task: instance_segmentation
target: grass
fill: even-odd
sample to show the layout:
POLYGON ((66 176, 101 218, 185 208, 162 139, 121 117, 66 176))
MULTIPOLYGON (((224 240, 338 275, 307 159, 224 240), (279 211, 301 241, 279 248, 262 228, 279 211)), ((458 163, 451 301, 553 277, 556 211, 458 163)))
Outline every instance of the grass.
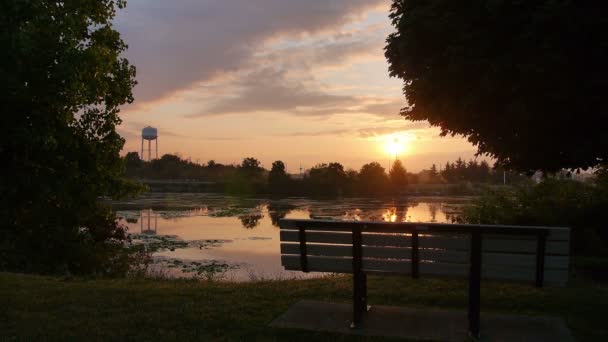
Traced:
MULTIPOLYGON (((337 276, 320 279, 271 281, 252 283, 225 283, 204 281, 131 279, 68 279, 7 273, 0 273, 0 340, 130 340, 245 340, 368 340, 373 338, 357 337, 286 329, 268 328, 268 323, 286 310, 292 304, 302 299, 315 299, 349 303, 352 289, 349 276, 337 276)), ((482 285, 482 311, 509 312, 563 317, 578 340, 599 341, 608 338, 608 326, 604 323, 608 312, 608 288, 602 283, 582 279, 575 274, 568 287, 538 289, 531 286, 488 282, 482 285)), ((467 300, 467 290, 465 281, 420 279, 416 281, 401 277, 369 277, 369 298, 371 304, 399 305, 465 309, 467 300)))

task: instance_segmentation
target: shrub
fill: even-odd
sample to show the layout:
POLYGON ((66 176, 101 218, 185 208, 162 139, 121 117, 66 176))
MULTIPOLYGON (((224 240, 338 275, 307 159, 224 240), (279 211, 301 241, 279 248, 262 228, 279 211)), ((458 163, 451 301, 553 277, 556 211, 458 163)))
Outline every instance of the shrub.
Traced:
POLYGON ((464 223, 497 224, 554 226, 566 226, 572 229, 571 238, 572 242, 571 247, 573 254, 591 255, 608 255, 608 232, 605 227, 605 217, 604 212, 608 206, 608 189, 600 185, 587 184, 571 180, 546 179, 536 186, 521 186, 510 189, 491 189, 464 209, 462 214, 457 220, 464 223))

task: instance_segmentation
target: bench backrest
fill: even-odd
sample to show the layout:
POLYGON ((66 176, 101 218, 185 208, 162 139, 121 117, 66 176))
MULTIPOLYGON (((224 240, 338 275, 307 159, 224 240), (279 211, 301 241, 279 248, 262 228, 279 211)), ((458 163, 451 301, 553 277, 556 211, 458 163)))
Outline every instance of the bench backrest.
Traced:
POLYGON ((481 278, 488 279, 530 282, 536 282, 537 286, 547 285, 560 286, 565 284, 568 277, 570 228, 448 224, 426 223, 399 223, 322 220, 300 220, 282 219, 280 223, 281 254, 282 264, 286 270, 296 270, 341 273, 353 273, 353 253, 361 256, 363 271, 367 273, 393 273, 425 277, 468 277, 471 260, 472 239, 476 234, 481 243, 481 278))

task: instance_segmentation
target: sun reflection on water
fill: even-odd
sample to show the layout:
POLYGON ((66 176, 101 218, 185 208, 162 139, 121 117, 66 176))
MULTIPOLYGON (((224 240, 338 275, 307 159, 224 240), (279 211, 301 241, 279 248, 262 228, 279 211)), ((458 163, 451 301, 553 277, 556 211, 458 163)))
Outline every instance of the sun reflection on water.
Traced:
POLYGON ((215 269, 215 265, 229 265, 220 272, 222 277, 238 281, 248 281, 255 277, 270 278, 313 277, 319 275, 294 273, 283 269, 279 257, 281 248, 278 225, 281 218, 307 219, 319 216, 350 220, 396 222, 449 222, 458 211, 458 203, 447 203, 439 200, 431 201, 411 199, 396 200, 366 199, 317 200, 301 199, 289 199, 278 201, 237 199, 226 197, 206 197, 194 198, 172 195, 172 206, 164 206, 160 203, 154 203, 157 209, 151 209, 151 201, 145 198, 141 200, 141 207, 116 212, 135 239, 151 241, 159 246, 153 256, 159 263, 159 267, 170 276, 185 276, 176 265, 201 265, 215 269), (182 204, 182 210, 174 209, 176 203, 182 204))

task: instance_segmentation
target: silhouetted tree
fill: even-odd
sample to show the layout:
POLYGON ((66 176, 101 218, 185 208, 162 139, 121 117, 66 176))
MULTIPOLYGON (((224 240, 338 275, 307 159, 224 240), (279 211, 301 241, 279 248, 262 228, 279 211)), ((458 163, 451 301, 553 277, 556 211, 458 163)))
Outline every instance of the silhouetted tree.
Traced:
POLYGON ((244 158, 239 168, 239 170, 245 174, 246 175, 252 177, 256 177, 260 175, 263 171, 260 161, 254 158, 248 157, 249 158, 244 158))
POLYGON ((122 197, 136 188, 122 179, 124 164, 119 154, 125 142, 115 129, 122 122, 118 114, 120 106, 133 101, 131 89, 135 84, 135 69, 122 56, 127 47, 113 27, 116 7, 122 8, 126 2, 105 0, 81 2, 31 0, 27 1, 4 1, 0 7, 0 43, 3 47, 0 53, 0 123, 2 128, 0 154, 4 176, 0 177, 0 270, 53 273, 104 273, 114 269, 117 260, 115 251, 121 248, 125 235, 123 227, 118 224, 113 213, 99 201, 100 197, 122 197))
POLYGON ((268 178, 269 189, 272 193, 279 194, 283 194, 289 191, 289 185, 290 178, 285 169, 285 164, 281 161, 275 161, 272 165, 272 167, 269 173, 268 178))
POLYGON ((359 189, 362 194, 367 195, 376 195, 381 194, 386 192, 388 183, 388 178, 383 167, 377 162, 374 162, 363 165, 359 173, 359 189))
POLYGON ((429 182, 432 183, 437 183, 440 181, 439 174, 439 173, 437 169, 436 164, 432 164, 431 168, 429 170, 429 182))
POLYGON ((309 186, 309 191, 316 195, 325 195, 334 196, 343 194, 346 181, 346 174, 342 165, 334 162, 335 163, 323 164, 317 165, 311 169, 305 181, 309 186))
POLYGON ((392 188, 392 191, 396 193, 401 193, 405 191, 408 183, 407 172, 400 160, 397 159, 393 164, 389 174, 390 183, 392 188))
POLYGON ((385 51, 391 76, 403 79, 405 95, 410 106, 402 109, 402 115, 409 120, 428 120, 432 125, 440 127, 444 135, 462 134, 478 147, 479 152, 496 158, 499 165, 527 172, 539 170, 554 172, 564 168, 588 168, 608 159, 608 138, 604 122, 606 115, 605 97, 608 75, 608 35, 602 33, 607 25, 604 2, 598 1, 550 0, 524 1, 393 0, 390 17, 396 31, 388 36, 385 51))
POLYGON ((142 160, 140 158, 138 153, 134 152, 129 152, 125 155, 125 159, 126 175, 130 177, 135 177, 141 172, 141 168, 142 168, 144 164, 142 160))
POLYGON ((489 165, 486 161, 482 161, 479 165, 479 173, 478 171, 479 177, 477 180, 480 182, 488 182, 490 179, 491 173, 491 169, 489 165))
POLYGON ((455 172, 455 168, 453 164, 449 162, 446 162, 446 164, 444 168, 440 173, 443 178, 446 182, 451 183, 455 182, 456 178, 455 172))

